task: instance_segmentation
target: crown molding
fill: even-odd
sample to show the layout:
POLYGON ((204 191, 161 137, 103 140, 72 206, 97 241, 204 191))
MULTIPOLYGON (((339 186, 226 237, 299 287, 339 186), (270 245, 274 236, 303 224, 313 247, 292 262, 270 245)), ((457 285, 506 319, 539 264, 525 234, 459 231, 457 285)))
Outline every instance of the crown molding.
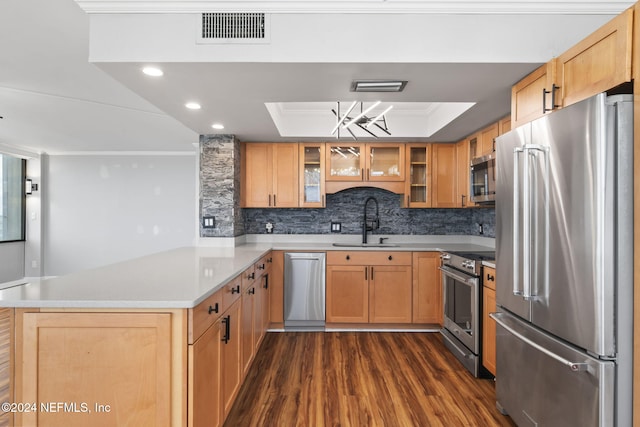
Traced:
POLYGON ((501 0, 493 1, 471 0, 371 0, 325 1, 312 0, 256 1, 235 0, 231 1, 205 0, 76 0, 77 4, 86 12, 91 14, 130 13, 191 13, 214 12, 248 12, 283 13, 413 13, 436 14, 575 14, 582 15, 589 14, 615 15, 632 6, 635 2, 626 0, 584 1, 542 1, 520 0, 511 1, 501 0))

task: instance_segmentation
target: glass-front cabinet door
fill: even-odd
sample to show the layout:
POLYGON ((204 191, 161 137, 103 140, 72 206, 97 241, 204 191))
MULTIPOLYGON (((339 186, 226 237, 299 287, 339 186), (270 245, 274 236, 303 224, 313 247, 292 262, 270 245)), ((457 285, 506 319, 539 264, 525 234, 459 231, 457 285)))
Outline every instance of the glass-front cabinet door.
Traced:
POLYGON ((365 164, 365 145, 356 143, 352 144, 331 144, 327 143, 326 146, 327 171, 326 176, 326 181, 362 181, 363 179, 365 164))
POLYGON ((431 155, 430 151, 431 147, 429 144, 410 144, 406 146, 406 155, 407 159, 406 166, 408 177, 406 181, 405 192, 405 207, 421 208, 430 207, 431 205, 430 161, 431 155))
POLYGON ((366 169, 367 174, 364 178, 369 181, 404 181, 404 147, 400 144, 386 145, 372 144, 367 146, 368 162, 366 169))
POLYGON ((325 146, 322 142, 315 144, 301 144, 299 156, 300 162, 300 192, 299 207, 325 207, 324 173, 325 151, 325 146))

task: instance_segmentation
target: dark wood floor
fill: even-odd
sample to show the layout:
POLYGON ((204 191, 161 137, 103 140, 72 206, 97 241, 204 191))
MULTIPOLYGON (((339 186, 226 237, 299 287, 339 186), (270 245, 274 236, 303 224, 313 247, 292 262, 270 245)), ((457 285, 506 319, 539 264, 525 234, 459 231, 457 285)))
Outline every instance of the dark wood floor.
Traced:
POLYGON ((472 377, 444 346, 438 333, 308 332, 268 333, 224 426, 226 427, 247 426, 388 426, 392 427, 427 426, 514 426, 510 418, 500 414, 495 406, 494 380, 482 380, 472 377))

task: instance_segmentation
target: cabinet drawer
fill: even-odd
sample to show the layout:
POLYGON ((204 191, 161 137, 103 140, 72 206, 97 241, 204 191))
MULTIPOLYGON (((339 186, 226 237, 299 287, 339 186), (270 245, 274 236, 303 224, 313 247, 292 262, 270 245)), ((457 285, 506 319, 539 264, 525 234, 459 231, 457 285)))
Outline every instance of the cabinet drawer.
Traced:
POLYGON ((252 266, 246 269, 240 276, 241 276, 242 288, 244 290, 250 287, 255 281, 257 275, 255 269, 255 265, 252 265, 252 266))
POLYGON ((223 310, 222 303, 222 291, 218 291, 195 307, 188 310, 189 324, 189 344, 191 344, 197 340, 206 330, 210 326, 219 318, 223 310))
POLYGON ((376 266, 391 265, 411 265, 412 252, 386 251, 329 251, 327 254, 327 265, 372 265, 376 266))
POLYGON ((496 290, 496 270, 493 268, 485 266, 483 266, 483 286, 487 287, 491 289, 496 290))
POLYGON ((270 271, 271 262, 270 261, 272 258, 271 252, 270 252, 259 260, 259 261, 254 264, 254 270, 256 275, 256 279, 257 279, 266 273, 270 271))
POLYGON ((235 301, 239 299, 241 294, 242 276, 237 276, 222 289, 222 312, 226 311, 235 301))

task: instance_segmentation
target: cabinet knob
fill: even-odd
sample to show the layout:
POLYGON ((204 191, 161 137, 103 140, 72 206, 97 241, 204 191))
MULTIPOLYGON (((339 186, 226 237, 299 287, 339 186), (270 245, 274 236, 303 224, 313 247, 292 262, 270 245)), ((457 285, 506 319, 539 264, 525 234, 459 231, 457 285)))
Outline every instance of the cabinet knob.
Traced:
POLYGON ((346 255, 346 260, 350 260, 350 256, 348 255, 346 255))
POLYGON ((389 259, 391 261, 393 258, 390 254, 388 257, 388 261, 389 259))

